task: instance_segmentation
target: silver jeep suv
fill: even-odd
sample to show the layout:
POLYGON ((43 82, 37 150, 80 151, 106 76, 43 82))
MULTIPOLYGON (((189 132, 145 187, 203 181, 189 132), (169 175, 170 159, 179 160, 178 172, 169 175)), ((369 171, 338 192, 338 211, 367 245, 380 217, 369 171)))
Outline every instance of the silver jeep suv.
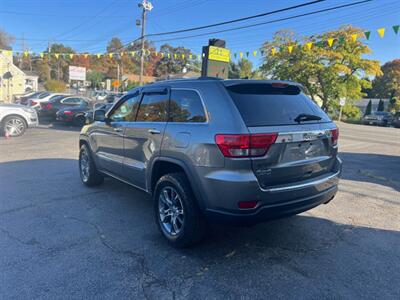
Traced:
POLYGON ((189 246, 204 237, 207 222, 220 221, 238 223, 254 223, 303 212, 333 199, 338 189, 338 178, 341 172, 341 162, 337 155, 338 129, 322 110, 302 93, 302 87, 296 83, 283 81, 223 80, 207 78, 185 80, 163 81, 134 89, 122 98, 107 112, 101 110, 95 111, 95 122, 83 128, 80 137, 80 173, 83 183, 90 186, 101 184, 105 175, 113 177, 149 193, 153 196, 156 223, 164 237, 175 247, 189 246))

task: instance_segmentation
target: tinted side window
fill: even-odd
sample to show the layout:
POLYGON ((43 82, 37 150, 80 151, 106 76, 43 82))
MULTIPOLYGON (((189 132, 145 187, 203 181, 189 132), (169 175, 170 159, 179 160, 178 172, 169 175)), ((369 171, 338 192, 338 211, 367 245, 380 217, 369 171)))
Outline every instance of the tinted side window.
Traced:
POLYGON ((141 103, 140 106, 137 117, 137 121, 148 122, 161 122, 166 121, 166 111, 168 103, 168 94, 145 94, 141 103))
POLYGON ((79 105, 81 103, 81 99, 79 98, 65 98, 67 99, 61 100, 61 103, 71 105, 79 105))
POLYGON ((189 90, 171 90, 170 111, 170 122, 206 122, 206 118, 203 106, 199 95, 197 92, 189 90))
POLYGON ((115 110, 114 111, 110 117, 110 120, 114 122, 134 122, 135 120, 136 114, 138 107, 140 98, 139 94, 135 94, 133 95, 129 95, 119 107, 115 110))

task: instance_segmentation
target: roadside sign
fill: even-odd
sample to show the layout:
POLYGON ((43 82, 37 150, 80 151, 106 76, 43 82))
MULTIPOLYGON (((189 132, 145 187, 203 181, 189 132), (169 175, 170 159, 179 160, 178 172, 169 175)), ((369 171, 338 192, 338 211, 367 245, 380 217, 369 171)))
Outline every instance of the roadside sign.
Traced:
POLYGON ((75 80, 86 81, 86 69, 85 67, 69 66, 69 80, 75 80))
POLYGON ((344 98, 340 98, 340 103, 339 101, 340 106, 344 106, 346 102, 346 99, 344 98))
POLYGON ((230 63, 230 51, 229 49, 212 46, 209 46, 209 52, 208 59, 217 61, 226 62, 230 63))

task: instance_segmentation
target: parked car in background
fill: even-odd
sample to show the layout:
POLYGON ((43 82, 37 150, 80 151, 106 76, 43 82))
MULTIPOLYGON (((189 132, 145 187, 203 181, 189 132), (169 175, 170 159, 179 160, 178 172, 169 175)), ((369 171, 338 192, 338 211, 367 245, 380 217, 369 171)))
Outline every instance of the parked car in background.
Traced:
POLYGON ((0 104, 0 130, 1 134, 6 135, 13 137, 20 136, 24 134, 27 128, 32 127, 38 126, 38 119, 37 114, 35 110, 21 105, 15 104, 0 104))
POLYGON ((44 97, 38 98, 29 99, 29 101, 28 106, 37 109, 39 109, 41 105, 40 104, 42 103, 52 101, 50 100, 54 99, 59 96, 67 96, 70 94, 62 93, 49 93, 48 95, 44 97))
POLYGON ((400 128, 400 111, 399 111, 395 113, 392 120, 392 125, 397 128, 400 128))
POLYGON ((134 89, 124 96, 108 112, 95 110, 95 122, 83 127, 80 136, 79 170, 82 182, 89 186, 101 184, 105 174, 148 192, 153 196, 155 221, 161 233, 174 247, 185 247, 198 242, 206 233, 206 221, 245 223, 255 223, 300 213, 332 200, 337 192, 342 163, 338 156, 338 128, 320 108, 304 94, 299 84, 280 81, 234 80, 199 79, 165 81, 134 89))
POLYGON ((391 124, 392 118, 392 114, 388 112, 376 111, 371 114, 367 115, 362 118, 362 123, 366 125, 371 125, 386 126, 390 126, 391 124))
POLYGON ((29 100, 32 99, 41 99, 50 95, 50 94, 51 93, 42 91, 43 92, 35 92, 34 94, 21 97, 20 96, 19 103, 20 104, 25 105, 29 105, 29 100))
POLYGON ((93 109, 90 110, 85 113, 86 123, 86 124, 90 124, 90 123, 94 122, 94 114, 96 110, 101 110, 105 112, 109 112, 107 111, 115 104, 113 103, 107 103, 105 104, 99 104, 94 106, 93 109))
POLYGON ((56 120, 56 114, 59 110, 74 107, 81 106, 85 103, 89 103, 90 101, 88 98, 80 96, 57 95, 57 96, 52 97, 49 101, 40 103, 40 107, 38 111, 39 118, 46 118, 56 120))
POLYGON ((77 98, 77 97, 74 99, 79 99, 79 102, 78 102, 74 105, 62 108, 56 112, 56 119, 57 121, 72 125, 81 127, 86 124, 86 112, 91 110, 91 108, 88 101, 87 101, 82 98, 77 98))

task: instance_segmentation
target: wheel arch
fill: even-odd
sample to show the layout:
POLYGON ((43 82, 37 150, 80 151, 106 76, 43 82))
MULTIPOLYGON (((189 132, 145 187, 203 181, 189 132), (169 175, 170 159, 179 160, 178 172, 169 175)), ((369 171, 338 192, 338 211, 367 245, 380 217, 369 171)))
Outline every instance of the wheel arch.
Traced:
POLYGON ((22 115, 15 113, 10 113, 12 114, 8 114, 4 116, 3 117, 0 123, 1 123, 2 127, 3 126, 4 120, 9 117, 18 117, 22 119, 23 120, 26 127, 27 129, 28 127, 28 122, 26 118, 22 115))
POLYGON ((188 180, 191 188, 193 192, 196 197, 196 201, 200 208, 205 208, 203 198, 199 187, 195 183, 194 177, 192 173, 184 162, 173 158, 163 157, 158 157, 152 162, 150 171, 148 175, 148 187, 147 189, 150 194, 153 194, 156 184, 159 178, 168 173, 183 172, 188 180))

